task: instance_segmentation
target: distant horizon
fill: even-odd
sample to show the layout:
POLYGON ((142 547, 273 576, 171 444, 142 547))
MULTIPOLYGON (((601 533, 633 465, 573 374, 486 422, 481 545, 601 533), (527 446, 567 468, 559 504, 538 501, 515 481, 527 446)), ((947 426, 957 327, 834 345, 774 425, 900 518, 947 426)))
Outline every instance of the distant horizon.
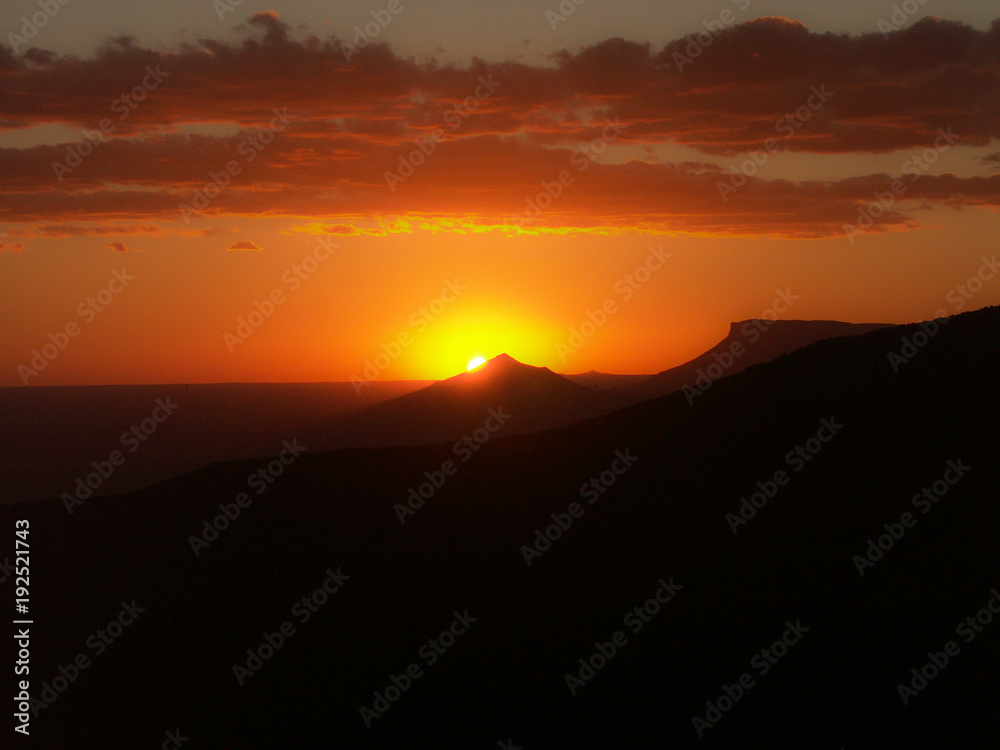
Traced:
MULTIPOLYGON (((344 380, 264 381, 242 380, 208 381, 119 382, 65 383, 56 383, 20 385, 0 385, 1 388, 53 387, 175 386, 200 385, 351 385, 353 380, 344 380)), ((652 372, 613 372, 606 370, 592 369, 584 371, 561 371, 548 366, 522 360, 506 352, 499 352, 485 357, 487 363, 501 356, 505 355, 524 365, 546 369, 565 377, 583 376, 591 373, 616 377, 650 377, 691 361, 694 357, 673 363, 652 372)), ((932 319, 928 318, 897 323, 834 320, 829 318, 809 319, 790 318, 786 320, 776 319, 771 323, 842 323, 852 325, 877 325, 892 326, 913 324, 932 319)), ((462 369, 439 378, 412 378, 408 379, 381 377, 371 381, 369 385, 387 384, 434 383, 462 374, 468 370, 462 369)), ((768 318, 745 318, 729 322, 729 330, 736 325, 753 321, 768 322, 768 318)), ((725 338, 706 343, 703 352, 707 351, 725 338)), ((976 308, 962 312, 974 312, 976 308)))

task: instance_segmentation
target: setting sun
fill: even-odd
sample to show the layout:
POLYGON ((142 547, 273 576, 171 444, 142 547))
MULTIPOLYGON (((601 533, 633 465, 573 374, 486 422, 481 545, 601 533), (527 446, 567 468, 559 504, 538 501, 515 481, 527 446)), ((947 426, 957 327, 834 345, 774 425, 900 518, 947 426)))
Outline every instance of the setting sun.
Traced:
POLYGON ((486 360, 483 356, 477 356, 470 360, 467 366, 467 371, 473 370, 485 364, 486 360))

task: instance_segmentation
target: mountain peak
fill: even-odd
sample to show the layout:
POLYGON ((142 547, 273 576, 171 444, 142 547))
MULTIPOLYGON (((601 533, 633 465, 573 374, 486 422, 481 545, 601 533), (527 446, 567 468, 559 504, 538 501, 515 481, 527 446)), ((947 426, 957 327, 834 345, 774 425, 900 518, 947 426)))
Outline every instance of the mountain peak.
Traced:
POLYGON ((559 427, 605 413, 609 410, 608 399, 545 368, 524 364, 505 353, 493 357, 480 366, 390 400, 377 403, 357 412, 355 424, 350 427, 354 440, 358 434, 374 435, 381 445, 427 444, 452 440, 458 435, 469 434, 480 427, 491 409, 501 408, 516 417, 514 432, 532 432, 559 427))
POLYGON ((587 389, 548 368, 525 364, 506 353, 502 353, 491 358, 477 368, 459 374, 437 383, 446 387, 457 387, 464 390, 470 388, 527 388, 535 392, 548 388, 565 389, 572 391, 587 389))
POLYGON ((523 364, 506 353, 502 353, 488 360, 487 364, 523 364))
POLYGON ((539 373, 550 372, 547 368, 540 368, 525 364, 515 359, 506 353, 502 353, 491 358, 481 365, 473 369, 460 373, 440 382, 445 383, 480 383, 488 381, 501 382, 508 382, 511 378, 523 379, 539 373))
POLYGON ((525 364, 517 360, 506 353, 502 353, 491 358, 483 365, 472 372, 484 372, 505 373, 535 371, 544 369, 525 364))

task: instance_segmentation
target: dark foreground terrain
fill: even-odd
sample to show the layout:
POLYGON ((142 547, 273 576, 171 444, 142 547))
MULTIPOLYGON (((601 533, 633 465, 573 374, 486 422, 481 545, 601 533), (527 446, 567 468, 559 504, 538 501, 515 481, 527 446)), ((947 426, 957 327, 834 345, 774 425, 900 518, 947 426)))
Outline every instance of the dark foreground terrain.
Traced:
MULTIPOLYGON (((12 558, 15 519, 31 521, 31 689, 36 708, 26 741, 11 731, 10 699, 3 728, 5 747, 158 748, 179 729, 186 748, 471 748, 522 747, 991 748, 1000 736, 1000 596, 1000 433, 998 427, 1000 308, 989 308, 941 323, 897 327, 818 343, 715 383, 697 398, 680 392, 551 432, 493 437, 488 424, 467 443, 284 455, 286 464, 261 461, 219 464, 129 495, 67 505, 59 500, 0 507, 4 554, 12 558)), ((0 583, 4 612, 13 612, 13 580, 0 583)), ((9 636, 3 648, 4 665, 15 661, 9 636)), ((17 693, 8 671, 6 696, 17 693)))

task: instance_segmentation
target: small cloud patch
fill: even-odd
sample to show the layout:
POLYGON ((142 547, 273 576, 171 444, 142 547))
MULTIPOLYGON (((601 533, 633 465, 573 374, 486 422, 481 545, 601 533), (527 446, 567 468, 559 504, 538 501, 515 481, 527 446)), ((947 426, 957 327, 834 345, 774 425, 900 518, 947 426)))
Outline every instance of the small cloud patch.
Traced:
POLYGON ((24 243, 20 241, 11 242, 7 239, 11 236, 5 232, 0 232, 0 252, 6 251, 13 252, 22 252, 25 247, 24 243))

